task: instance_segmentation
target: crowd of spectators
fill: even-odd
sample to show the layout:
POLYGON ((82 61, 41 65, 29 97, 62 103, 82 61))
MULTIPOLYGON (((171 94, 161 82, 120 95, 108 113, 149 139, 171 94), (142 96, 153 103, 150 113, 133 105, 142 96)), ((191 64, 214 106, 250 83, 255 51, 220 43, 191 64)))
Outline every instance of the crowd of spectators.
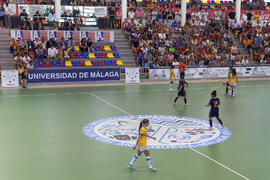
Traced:
POLYGON ((263 23, 256 23, 255 26, 253 21, 244 21, 238 25, 235 21, 235 25, 232 25, 231 29, 239 39, 242 43, 245 48, 247 48, 250 55, 252 59, 255 63, 265 64, 269 64, 270 62, 270 26, 267 22, 267 24, 263 23))
POLYGON ((21 22, 21 26, 20 29, 23 30, 44 30, 44 26, 49 26, 49 29, 52 30, 80 30, 79 25, 81 24, 81 20, 78 18, 74 18, 72 13, 71 11, 68 15, 65 11, 61 16, 61 17, 63 21, 59 23, 58 21, 57 23, 56 16, 54 10, 51 10, 51 11, 46 18, 42 15, 41 15, 39 11, 36 11, 36 12, 32 18, 29 18, 28 15, 24 9, 23 11, 20 15, 21 22))
MULTIPOLYGON (((26 65, 30 64, 30 62, 35 61, 43 61, 44 59, 55 60, 65 60, 69 59, 69 55, 71 52, 75 52, 75 48, 76 44, 75 40, 72 37, 68 39, 61 38, 60 42, 55 41, 57 40, 51 39, 47 41, 43 38, 39 39, 40 38, 36 38, 33 41, 22 39, 19 41, 14 40, 16 39, 12 39, 10 42, 10 53, 14 55, 16 63, 16 69, 22 62, 26 65)), ((93 43, 89 37, 88 40, 84 39, 82 39, 79 45, 79 48, 81 52, 88 52, 92 51, 93 45, 93 43)))
POLYGON ((225 27, 221 11, 217 11, 211 16, 205 11, 194 12, 187 17, 187 21, 185 26, 181 28, 180 19, 180 12, 173 13, 166 11, 159 11, 153 10, 140 13, 131 9, 128 13, 128 19, 124 21, 122 25, 132 47, 134 53, 137 58, 136 62, 138 66, 149 67, 153 67, 168 66, 178 64, 182 62, 190 66, 216 66, 214 65, 228 66, 245 63, 244 65, 248 64, 248 61, 246 57, 241 57, 237 48, 232 41, 228 31, 225 27))

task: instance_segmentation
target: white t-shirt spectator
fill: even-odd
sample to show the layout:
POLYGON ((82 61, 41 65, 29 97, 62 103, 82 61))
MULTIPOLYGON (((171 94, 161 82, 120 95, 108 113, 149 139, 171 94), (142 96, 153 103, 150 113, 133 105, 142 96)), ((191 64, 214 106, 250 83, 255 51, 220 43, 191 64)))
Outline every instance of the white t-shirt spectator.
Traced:
POLYGON ((24 56, 23 58, 22 56, 22 59, 25 64, 29 64, 29 63, 31 60, 32 59, 28 56, 24 56))
POLYGON ((50 47, 49 49, 48 47, 48 56, 51 57, 56 57, 57 51, 58 50, 54 47, 50 47))
POLYGON ((4 4, 5 14, 6 15, 10 15, 11 13, 11 9, 9 5, 7 8, 6 4, 4 4))
POLYGON ((129 19, 133 19, 135 15, 134 11, 129 11, 128 14, 129 19))
POLYGON ((174 61, 173 60, 172 65, 177 66, 181 63, 178 63, 180 62, 174 61))
POLYGON ((247 22, 247 15, 245 14, 243 14, 242 17, 243 20, 247 22))
POLYGON ((27 64, 26 68, 30 70, 33 70, 34 69, 34 65, 31 63, 32 64, 27 64))
POLYGON ((248 65, 249 62, 248 59, 243 59, 241 63, 243 64, 241 65, 248 65))
POLYGON ((206 11, 202 12, 202 14, 203 15, 206 22, 208 21, 208 13, 209 12, 206 11))
POLYGON ((164 33, 159 33, 159 38, 161 39, 165 39, 166 38, 166 34, 164 33))

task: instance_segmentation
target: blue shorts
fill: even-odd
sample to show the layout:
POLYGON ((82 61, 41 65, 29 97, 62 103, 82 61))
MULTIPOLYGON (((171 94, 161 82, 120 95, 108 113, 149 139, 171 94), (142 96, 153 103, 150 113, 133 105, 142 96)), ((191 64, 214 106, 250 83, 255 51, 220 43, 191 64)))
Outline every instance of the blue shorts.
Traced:
POLYGON ((180 90, 182 91, 178 92, 178 96, 185 96, 186 94, 185 90, 180 90))
POLYGON ((218 118, 219 116, 219 111, 210 111, 210 113, 211 117, 215 117, 218 118))

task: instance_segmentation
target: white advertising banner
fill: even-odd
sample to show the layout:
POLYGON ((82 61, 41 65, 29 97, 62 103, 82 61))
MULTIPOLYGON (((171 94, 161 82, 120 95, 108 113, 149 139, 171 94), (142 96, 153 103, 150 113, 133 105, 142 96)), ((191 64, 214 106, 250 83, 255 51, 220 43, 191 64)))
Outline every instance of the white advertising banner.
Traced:
POLYGON ((139 83, 140 81, 140 79, 139 68, 125 68, 125 82, 128 83, 139 83))
POLYGON ((15 87, 13 88, 19 87, 19 84, 18 71, 13 71, 3 70, 2 72, 1 70, 2 82, 2 87, 15 87))
MULTIPOLYGON (((187 68, 185 74, 185 78, 188 79, 208 79, 223 78, 227 78, 228 76, 229 68, 227 67, 220 67, 214 68, 210 67, 212 68, 187 68)), ((257 67, 235 67, 238 77, 265 77, 270 76, 270 66, 261 66, 257 67)), ((170 70, 168 69, 150 69, 150 76, 149 74, 150 79, 155 80, 169 80, 170 70)), ((176 79, 179 79, 180 74, 178 70, 179 69, 174 69, 176 79)))

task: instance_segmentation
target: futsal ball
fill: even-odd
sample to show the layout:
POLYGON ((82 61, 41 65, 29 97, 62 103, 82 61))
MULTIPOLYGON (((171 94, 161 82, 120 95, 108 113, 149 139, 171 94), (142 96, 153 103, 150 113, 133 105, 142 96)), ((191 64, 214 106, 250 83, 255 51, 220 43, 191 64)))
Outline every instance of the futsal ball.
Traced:
POLYGON ((225 87, 226 84, 226 81, 224 81, 226 80, 222 81, 222 83, 225 87))

